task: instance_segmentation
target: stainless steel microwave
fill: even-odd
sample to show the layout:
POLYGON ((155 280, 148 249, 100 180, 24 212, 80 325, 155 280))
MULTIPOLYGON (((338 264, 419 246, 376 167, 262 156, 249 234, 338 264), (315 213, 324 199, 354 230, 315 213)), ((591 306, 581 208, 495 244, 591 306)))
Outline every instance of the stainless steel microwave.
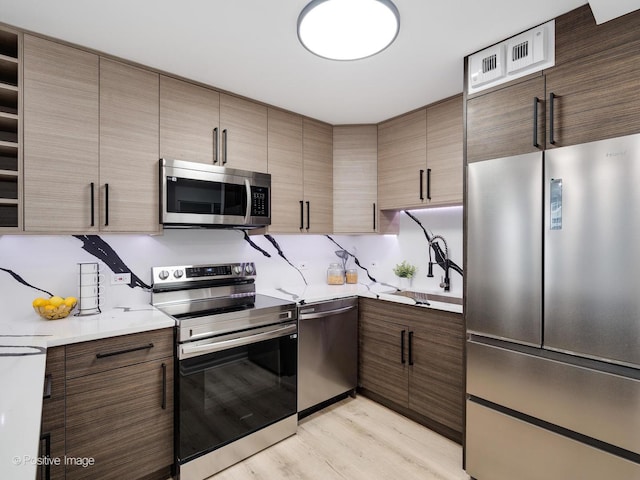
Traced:
POLYGON ((203 228, 226 227, 259 228, 270 224, 270 196, 271 178, 270 174, 240 170, 199 163, 169 159, 160 159, 160 223, 166 228, 199 227, 203 228))

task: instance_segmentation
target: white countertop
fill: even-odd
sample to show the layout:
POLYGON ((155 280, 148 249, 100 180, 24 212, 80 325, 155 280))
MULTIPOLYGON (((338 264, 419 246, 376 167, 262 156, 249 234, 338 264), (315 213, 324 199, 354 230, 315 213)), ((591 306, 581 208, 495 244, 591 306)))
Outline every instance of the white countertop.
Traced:
POLYGON ((99 314, 75 317, 73 313, 66 318, 55 320, 45 320, 40 317, 30 308, 22 315, 9 318, 0 318, 0 335, 14 334, 19 335, 44 336, 46 340, 46 346, 51 347, 116 336, 175 326, 174 320, 150 305, 138 305, 129 307, 117 307, 99 314))
POLYGON ((0 397, 0 477, 15 480, 34 480, 36 473, 36 462, 38 451, 40 431, 40 415, 43 397, 43 382, 46 359, 46 343, 42 338, 24 337, 8 337, 0 336, 0 380, 2 384, 3 393, 0 397), (29 381, 37 378, 41 381, 29 381))
POLYGON ((175 326, 175 321, 149 305, 140 306, 115 308, 100 314, 78 317, 72 315, 64 319, 54 320, 44 320, 29 308, 23 315, 0 318, 0 382, 3 387, 3 393, 0 397, 0 478, 16 480, 26 479, 33 480, 36 474, 46 359, 46 348, 56 346, 175 326))
MULTIPOLYGON (((331 285, 321 284, 290 288, 270 289, 260 290, 263 294, 294 301, 299 304, 324 301, 352 296, 360 296, 368 298, 373 298, 410 305, 416 305, 415 301, 410 298, 392 294, 398 290, 392 286, 378 283, 370 285, 359 283, 357 284, 331 285)), ((419 304, 418 307, 436 309, 456 313, 463 313, 463 306, 459 304, 446 302, 429 300, 429 305, 419 304)), ((426 294, 438 295, 439 299, 445 296, 442 292, 433 292, 425 291, 426 294)))

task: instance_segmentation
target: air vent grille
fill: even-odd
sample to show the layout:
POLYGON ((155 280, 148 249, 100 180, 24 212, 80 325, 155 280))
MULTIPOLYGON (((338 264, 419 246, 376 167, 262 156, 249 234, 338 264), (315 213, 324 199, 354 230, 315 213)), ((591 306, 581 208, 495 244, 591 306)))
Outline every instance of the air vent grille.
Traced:
POLYGON ((553 20, 524 32, 469 56, 467 60, 468 78, 467 88, 468 93, 475 93, 483 90, 550 67, 555 64, 555 21, 553 20))
POLYGON ((497 54, 496 56, 495 54, 490 56, 483 59, 482 62, 482 67, 483 73, 486 73, 496 69, 497 67, 497 54))
POLYGON ((529 55, 529 41, 524 41, 512 47, 512 61, 516 61, 525 58, 529 55))

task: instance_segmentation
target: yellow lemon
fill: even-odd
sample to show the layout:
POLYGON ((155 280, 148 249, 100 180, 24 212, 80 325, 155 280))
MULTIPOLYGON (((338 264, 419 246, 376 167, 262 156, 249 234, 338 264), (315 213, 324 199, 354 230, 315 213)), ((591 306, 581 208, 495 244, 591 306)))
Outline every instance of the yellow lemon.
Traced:
POLYGON ((54 305, 50 304, 46 305, 45 304, 44 308, 46 312, 50 312, 54 311, 56 307, 54 305))
POLYGON ((47 299, 46 301, 44 298, 39 297, 39 298, 34 299, 32 304, 34 307, 38 307, 43 306, 49 303, 47 299))
POLYGON ((75 297, 69 296, 71 297, 66 297, 64 300, 64 304, 69 307, 73 307, 77 302, 77 300, 75 297))
POLYGON ((53 296, 49 299, 49 303, 55 307, 57 307, 63 303, 64 303, 64 299, 58 296, 53 296))

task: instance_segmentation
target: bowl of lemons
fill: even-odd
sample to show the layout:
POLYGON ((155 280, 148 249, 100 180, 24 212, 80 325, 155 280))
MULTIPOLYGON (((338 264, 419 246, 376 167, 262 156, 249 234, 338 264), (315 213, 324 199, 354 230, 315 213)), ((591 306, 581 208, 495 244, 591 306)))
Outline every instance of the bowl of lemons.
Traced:
POLYGON ((59 296, 53 296, 48 299, 40 298, 36 298, 32 303, 34 310, 43 318, 49 320, 61 319, 67 317, 77 304, 77 299, 74 297, 68 297, 64 298, 59 296))

